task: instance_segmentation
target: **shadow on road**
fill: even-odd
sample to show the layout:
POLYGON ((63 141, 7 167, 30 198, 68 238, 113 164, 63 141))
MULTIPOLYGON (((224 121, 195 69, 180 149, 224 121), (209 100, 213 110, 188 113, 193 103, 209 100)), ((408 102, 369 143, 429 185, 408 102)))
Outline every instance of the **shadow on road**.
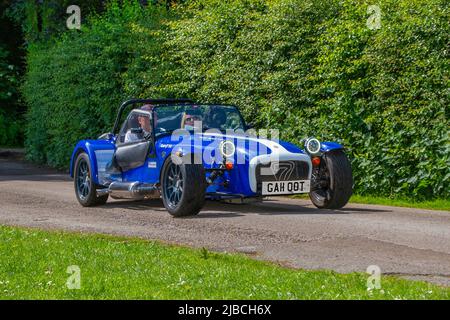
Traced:
MULTIPOLYGON (((215 218, 230 218, 253 214, 262 215, 292 215, 311 214, 320 215, 352 214, 356 213, 360 214, 375 213, 391 212, 391 210, 385 209, 359 208, 344 208, 339 210, 319 209, 301 203, 297 204, 290 204, 279 201, 270 200, 257 203, 249 204, 231 204, 208 200, 198 216, 184 217, 190 219, 215 218)), ((162 200, 158 199, 140 201, 122 200, 111 201, 98 208, 120 208, 134 210, 146 210, 150 209, 155 210, 165 211, 162 200)))
POLYGON ((161 199, 151 199, 147 200, 110 200, 105 204, 96 208, 103 208, 107 209, 112 208, 120 208, 132 210, 149 210, 147 209, 158 210, 159 207, 161 210, 165 210, 161 199))
MULTIPOLYGON (((243 214, 275 215, 304 214, 334 214, 332 215, 341 214, 364 213, 374 213, 391 212, 391 210, 366 208, 344 208, 339 210, 321 209, 316 208, 309 204, 299 203, 292 204, 283 202, 276 200, 269 200, 257 203, 240 205, 236 204, 226 204, 218 202, 211 202, 203 209, 206 211, 211 210, 228 211, 228 210, 243 214)), ((202 214, 197 217, 201 218, 202 214)), ((217 217, 221 217, 219 213, 217 217)))

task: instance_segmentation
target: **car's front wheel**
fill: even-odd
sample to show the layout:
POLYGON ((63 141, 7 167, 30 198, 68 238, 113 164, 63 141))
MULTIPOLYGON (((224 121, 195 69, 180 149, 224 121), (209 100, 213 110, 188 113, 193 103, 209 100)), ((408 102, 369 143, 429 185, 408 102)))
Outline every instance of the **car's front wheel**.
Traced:
POLYGON ((175 217, 190 216, 198 214, 200 210, 204 205, 206 188, 205 170, 202 164, 175 164, 169 157, 164 164, 161 174, 161 192, 164 205, 168 212, 175 217))
POLYGON ((86 207, 104 204, 108 198, 108 194, 100 196, 97 196, 96 186, 94 182, 92 177, 93 175, 88 155, 84 152, 81 152, 77 157, 75 162, 74 169, 74 182, 75 192, 77 199, 81 205, 86 207))
POLYGON ((341 150, 336 150, 323 154, 320 165, 313 168, 311 183, 311 191, 309 194, 311 200, 316 207, 330 209, 338 209, 343 207, 346 205, 352 194, 352 185, 353 183, 351 165, 345 153, 341 150))

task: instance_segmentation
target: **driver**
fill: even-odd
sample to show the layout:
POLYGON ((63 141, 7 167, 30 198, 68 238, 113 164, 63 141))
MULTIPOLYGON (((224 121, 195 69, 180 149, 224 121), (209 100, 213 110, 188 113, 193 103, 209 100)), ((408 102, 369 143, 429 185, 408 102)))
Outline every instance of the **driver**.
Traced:
MULTIPOLYGON (((139 125, 143 130, 142 134, 133 133, 131 128, 128 130, 125 136, 124 143, 136 141, 141 140, 142 138, 150 135, 152 131, 150 120, 149 116, 138 115, 137 120, 139 125)), ((139 109, 147 111, 152 111, 154 107, 153 105, 149 104, 145 104, 139 109)))
MULTIPOLYGON (((194 130, 194 129, 197 124, 198 127, 199 123, 197 123, 202 121, 202 116, 201 111, 196 109, 186 111, 184 118, 184 123, 183 128, 187 130, 194 130)), ((201 127, 201 122, 200 125, 201 127)))

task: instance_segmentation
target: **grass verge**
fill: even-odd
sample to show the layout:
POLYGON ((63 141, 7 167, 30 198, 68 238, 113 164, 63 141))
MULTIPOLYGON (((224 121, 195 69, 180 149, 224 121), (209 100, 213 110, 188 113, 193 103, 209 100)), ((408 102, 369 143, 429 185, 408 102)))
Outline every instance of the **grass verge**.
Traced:
POLYGON ((409 199, 393 199, 381 197, 364 196, 358 195, 353 195, 350 200, 351 203, 369 204, 382 205, 402 207, 415 208, 422 209, 441 210, 445 210, 450 211, 450 200, 440 199, 425 201, 416 201, 409 199))
POLYGON ((203 249, 194 249, 167 245, 141 239, 47 231, 1 226, 0 231, 0 299, 7 299, 450 299, 450 289, 421 282, 410 281, 388 276, 381 278, 382 290, 367 291, 366 284, 368 275, 360 273, 340 274, 330 271, 311 271, 287 269, 267 262, 253 260, 242 255, 213 253, 203 249), (68 289, 66 283, 70 274, 66 273, 68 267, 75 265, 80 267, 81 289, 68 289))
MULTIPOLYGON (((364 196, 358 195, 352 195, 348 203, 382 205, 400 207, 415 208, 419 209, 440 210, 450 211, 450 200, 443 199, 439 199, 424 201, 416 201, 412 199, 393 199, 385 197, 364 196)), ((306 194, 293 195, 292 198, 309 200, 309 196, 306 194)))

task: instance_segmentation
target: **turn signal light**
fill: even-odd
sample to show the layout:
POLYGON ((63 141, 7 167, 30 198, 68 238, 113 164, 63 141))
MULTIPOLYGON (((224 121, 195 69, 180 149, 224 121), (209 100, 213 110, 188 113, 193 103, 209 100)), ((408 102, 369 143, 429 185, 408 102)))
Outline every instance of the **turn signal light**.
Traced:
POLYGON ((312 165, 316 167, 320 165, 321 160, 320 157, 313 157, 312 160, 312 165))
POLYGON ((225 167, 228 171, 229 170, 233 169, 233 163, 231 162, 227 162, 225 163, 225 167))

